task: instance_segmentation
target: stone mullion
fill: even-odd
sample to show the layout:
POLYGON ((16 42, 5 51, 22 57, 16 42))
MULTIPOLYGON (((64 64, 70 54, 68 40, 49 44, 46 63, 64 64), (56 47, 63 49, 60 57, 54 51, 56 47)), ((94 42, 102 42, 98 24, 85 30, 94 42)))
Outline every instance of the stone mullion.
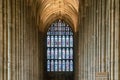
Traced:
POLYGON ((4 23, 4 1, 6 0, 1 0, 2 2, 1 1, 2 5, 1 4, 2 8, 2 29, 1 30, 3 31, 2 34, 2 46, 3 44, 2 49, 2 77, 1 75, 2 80, 4 80, 4 62, 5 64, 4 59, 4 53, 5 55, 4 51, 4 26, 5 28, 4 23))
MULTIPOLYGON (((35 53, 33 57, 33 75, 34 74, 38 73, 37 72, 37 71, 36 68, 37 70, 37 65, 38 63, 36 58, 37 52, 37 47, 38 49, 37 45, 39 44, 36 44, 37 40, 37 35, 36 37, 37 33, 37 30, 35 25, 34 39, 35 44, 34 42, 35 46, 34 44, 34 51, 35 53), (34 66, 35 62, 36 64, 36 66, 34 66)), ((36 20, 35 19, 35 21, 36 21, 36 20)), ((35 23, 34 22, 34 24, 35 24, 35 23)), ((38 75, 36 75, 36 76, 37 76, 38 75)))
POLYGON ((91 52, 91 61, 90 59, 91 63, 91 71, 90 69, 91 73, 90 72, 91 76, 91 80, 94 80, 94 69, 96 69, 92 67, 94 67, 94 60, 95 62, 94 57, 94 18, 93 13, 94 15, 94 9, 93 4, 94 6, 93 1, 94 0, 91 0, 91 16, 92 14, 91 19, 89 19, 91 22, 91 27, 92 25, 91 31, 92 29, 91 36, 91 40, 90 38, 91 42, 91 50, 90 48, 91 52))
POLYGON ((16 70, 16 74, 15 77, 16 75, 16 80, 18 80, 18 15, 17 4, 17 0, 15 0, 15 35, 16 39, 15 44, 16 45, 15 48, 16 46, 15 53, 15 60, 16 64, 15 62, 16 65, 15 70, 16 70))
POLYGON ((86 5, 85 3, 86 7, 86 29, 87 33, 86 31, 87 35, 85 35, 86 37, 86 41, 87 39, 86 44, 86 51, 87 49, 86 53, 87 57, 86 55, 87 60, 86 67, 87 67, 86 72, 87 77, 86 75, 87 79, 87 80, 90 79, 90 66, 91 68, 90 63, 90 41, 89 43, 90 35, 90 25, 89 27, 90 23, 89 25, 90 21, 89 20, 90 16, 88 15, 90 15, 89 10, 90 12, 90 5, 89 1, 91 0, 87 0, 86 5))
MULTIPOLYGON (((83 79, 83 68, 84 68, 83 64, 83 60, 84 60, 82 56, 84 55, 84 37, 83 33, 84 23, 83 11, 81 11, 80 19, 81 17, 80 22, 81 27, 79 27, 79 41, 80 39, 79 43, 80 47, 79 45, 79 64, 81 64, 79 68, 80 68, 79 71, 79 75, 78 73, 79 77, 78 79, 83 79)), ((84 10, 83 7, 80 9, 84 10)), ((76 75, 77 75, 77 74, 76 73, 76 75)))
MULTIPOLYGON (((82 54, 81 57, 82 59, 81 60, 82 65, 81 63, 82 66, 81 69, 81 73, 82 75, 81 76, 83 80, 84 78, 84 54, 85 56, 84 52, 85 54, 84 48, 85 44, 84 46, 85 41, 84 36, 84 23, 85 21, 83 19, 82 23, 83 21, 82 30, 82 40, 84 41, 80 42, 83 44, 80 46, 83 46, 83 49, 81 51, 83 50, 83 54, 82 51, 80 54, 82 54), (82 57, 82 56, 83 56, 83 57, 82 57)), ((85 17, 84 18, 85 20, 85 17)))
MULTIPOLYGON (((80 50, 80 54, 81 54, 81 61, 80 62, 81 62, 82 67, 81 67, 81 79, 83 79, 84 80, 84 53, 86 52, 84 51, 84 47, 85 46, 84 43, 85 43, 85 39, 84 39, 84 23, 85 23, 85 14, 84 14, 84 7, 82 8, 83 10, 81 11, 81 13, 83 17, 82 20, 81 20, 82 22, 81 22, 82 28, 81 29, 82 29, 82 39, 83 41, 81 43, 83 44, 81 46, 83 46, 83 49, 82 50, 80 50), (83 51, 82 50, 83 50, 83 51), (82 52, 81 51, 82 51, 82 52), (82 56, 83 56, 83 57, 82 56)), ((84 5, 83 5, 84 6, 84 5)))
POLYGON ((25 69, 25 63, 26 55, 25 57, 26 51, 25 53, 26 49, 26 45, 25 47, 26 39, 26 35, 25 37, 26 31, 26 27, 25 29, 26 25, 26 11, 25 0, 23 0, 23 39, 24 37, 23 42, 23 71, 24 75, 23 73, 23 79, 27 80, 26 79, 26 72, 24 71, 25 69))
POLYGON ((85 15, 86 13, 85 20, 85 40, 86 38, 85 45, 85 59, 84 57, 85 61, 85 79, 87 80, 88 78, 89 73, 88 68, 88 61, 89 63, 88 54, 89 56, 88 51, 88 34, 89 28, 87 27, 88 25, 88 18, 86 17, 89 17, 87 11, 88 13, 88 7, 89 3, 88 5, 88 0, 86 0, 85 3, 85 15))
POLYGON ((110 24, 111 32, 111 50, 110 48, 111 52, 111 73, 110 77, 111 75, 111 80, 114 80, 114 0, 111 0, 111 9, 110 7, 111 11, 111 17, 110 15, 111 19, 111 26, 110 24))
POLYGON ((106 18, 106 9, 107 11, 106 6, 106 2, 108 1, 104 1, 104 8, 103 6, 104 10, 103 9, 104 13, 104 17, 103 15, 104 20, 103 24, 104 22, 104 30, 103 28, 104 34, 104 55, 103 53, 104 57, 104 61, 103 59, 104 63, 104 67, 103 65, 104 69, 104 72, 108 72, 106 71, 106 67, 107 59, 106 61, 107 50, 106 43, 107 43, 106 38, 107 36, 106 35, 107 29, 106 31, 107 26, 106 23, 107 25, 106 18))
POLYGON ((18 26, 17 25, 18 29, 18 80, 20 80, 21 72, 20 73, 21 67, 20 61, 21 51, 21 35, 20 30, 21 26, 20 21, 21 23, 20 18, 20 1, 19 0, 17 1, 18 5, 17 4, 18 8, 17 7, 18 11, 18 24, 17 22, 18 26))
POLYGON ((19 2, 19 9, 18 7, 19 11, 19 80, 21 80, 21 67, 22 69, 21 60, 22 48, 21 39, 22 41, 21 35, 22 37, 21 29, 22 25, 21 27, 21 13, 22 15, 21 8, 21 0, 19 2))
POLYGON ((4 75, 3 79, 6 80, 7 80, 7 31, 8 33, 7 28, 7 1, 5 0, 3 2, 3 31, 4 29, 3 34, 4 38, 3 36, 4 43, 3 44, 4 46, 3 47, 4 51, 3 49, 4 56, 3 54, 3 62, 4 60, 3 64, 4 62, 3 66, 4 68, 3 73, 4 74, 3 77, 4 75))
POLYGON ((20 80, 24 79, 23 78, 22 74, 23 76, 23 0, 21 0, 20 3, 20 14, 21 12, 20 17, 20 45, 21 43, 20 50, 21 50, 20 55, 20 80))
POLYGON ((4 1, 0 0, 0 80, 3 80, 3 72, 2 74, 3 69, 2 64, 3 66, 3 22, 2 24, 3 16, 2 15, 3 11, 2 6, 3 6, 2 2, 4 1))
POLYGON ((96 72, 99 72, 99 55, 98 48, 99 48, 98 45, 99 47, 98 38, 99 37, 98 34, 99 31, 98 26, 98 20, 99 22, 98 18, 99 20, 98 15, 98 2, 96 0, 96 61, 97 65, 96 63, 97 67, 96 65, 97 69, 96 67, 96 72))
POLYGON ((90 62, 91 58, 91 49, 90 51, 91 45, 91 40, 90 42, 91 37, 90 39, 91 34, 91 30, 90 25, 92 24, 90 24, 92 20, 90 20, 91 16, 90 9, 91 11, 91 2, 90 4, 91 0, 88 0, 87 5, 88 3, 87 8, 87 18, 86 16, 87 20, 86 22, 88 22, 86 24, 88 25, 86 26, 88 31, 87 32, 87 45, 86 43, 87 47, 87 60, 88 58, 87 63, 87 70, 88 68, 87 73, 88 73, 87 76, 87 80, 91 79, 91 70, 90 72, 91 66, 91 60, 90 62))
MULTIPOLYGON (((34 57, 36 54, 35 50, 36 48, 35 41, 36 43, 35 39, 36 40, 35 34, 36 35, 35 33, 36 29, 35 22, 34 24, 35 19, 32 24, 33 27, 34 25, 33 30, 34 30, 33 35, 33 50, 32 63, 32 72, 34 76, 35 72, 34 74, 34 57)), ((32 80, 34 80, 35 77, 33 76, 33 77, 32 80)))
MULTIPOLYGON (((27 38, 28 42, 28 71, 29 75, 28 73, 28 78, 26 79, 30 80, 30 62, 31 64, 30 59, 30 27, 31 29, 30 21, 30 17, 31 16, 27 15, 28 25, 27 23, 28 35, 27 33, 28 39, 27 38), (29 29, 28 27, 29 25, 29 29)), ((29 12, 29 7, 27 5, 27 14, 31 14, 29 12)), ((28 1, 29 0, 27 0, 27 1, 28 1)))
MULTIPOLYGON (((33 53, 34 49, 34 29, 32 29, 36 27, 33 25, 33 21, 34 19, 32 17, 32 13, 31 15, 31 30, 32 28, 31 32, 32 30, 31 37, 32 35, 31 40, 32 45, 33 44, 31 48, 32 48, 31 51, 32 52, 31 55, 31 72, 33 76, 33 67, 32 68, 33 63, 33 59, 34 51, 33 53)), ((31 80, 35 80, 34 79, 32 75, 31 80)))
POLYGON ((17 80, 17 26, 16 28, 17 24, 17 20, 16 22, 17 16, 17 11, 16 6, 17 8, 16 4, 17 6, 16 2, 17 4, 16 0, 14 0, 14 3, 15 7, 14 5, 15 10, 14 17, 15 15, 14 19, 15 17, 14 22, 15 20, 14 24, 15 28, 14 26, 15 30, 15 35, 14 33, 15 37, 15 46, 14 44, 15 48, 15 60, 14 58, 15 62, 15 64, 14 62, 15 66, 15 70, 14 68, 15 72, 14 77, 15 75, 15 80, 17 80))
POLYGON ((33 78, 32 73, 32 61, 33 49, 33 30, 35 30, 31 28, 33 28, 32 24, 31 13, 30 14, 30 24, 29 22, 30 26, 30 42, 29 47, 30 45, 30 51, 29 49, 30 53, 29 51, 30 57, 29 56, 30 60, 29 58, 30 64, 29 63, 30 66, 30 79, 28 80, 32 80, 32 76, 33 78), (31 44, 32 44, 32 45, 31 46, 31 44))
POLYGON ((32 61, 31 63, 31 57, 32 53, 31 50, 33 46, 30 45, 32 41, 31 38, 32 40, 32 34, 31 27, 32 29, 31 22, 31 16, 30 9, 27 5, 28 9, 29 17, 27 17, 29 21, 28 22, 29 28, 29 32, 28 30, 29 36, 28 34, 29 38, 29 80, 31 80, 32 75, 31 74, 31 65, 32 61))
POLYGON ((11 44, 12 42, 11 48, 12 48, 11 61, 11 73, 12 71, 11 76, 11 80, 16 80, 15 77, 15 72, 16 74, 15 68, 15 64, 16 66, 15 61, 15 56, 16 58, 15 53, 16 55, 15 48, 16 48, 15 45, 15 36, 16 38, 15 33, 16 35, 15 30, 15 0, 12 0, 11 8, 12 10, 12 15, 11 13, 12 17, 12 29, 11 33, 12 37, 11 35, 12 39, 11 37, 12 41, 11 44))
POLYGON ((92 62, 93 60, 93 65, 92 70, 93 68, 93 74, 92 72, 93 76, 92 80, 95 80, 96 67, 96 6, 95 5, 96 1, 92 0, 93 5, 92 9, 93 7, 93 16, 94 14, 93 19, 93 24, 94 36, 93 48, 94 50, 93 55, 93 59, 92 62))
MULTIPOLYGON (((85 42, 86 42, 85 35, 86 34, 84 31, 84 42, 83 46, 84 44, 84 49, 82 50, 84 50, 83 61, 83 68, 84 66, 83 70, 83 74, 84 78, 82 79, 85 79, 85 54, 86 50, 85 49, 86 49, 85 42)), ((85 24, 84 25, 84 30, 85 32, 85 24)), ((84 23, 85 23, 85 19, 84 18, 84 23)))
MULTIPOLYGON (((84 79, 86 79, 87 76, 86 76, 86 60, 88 59, 86 58, 86 40, 84 36, 84 40, 85 40, 85 42, 84 42, 84 60, 83 61, 84 61, 84 64, 83 65, 84 65, 84 79)), ((85 32, 84 34, 86 34, 85 32)), ((83 28, 86 29, 86 28, 83 28)), ((84 26, 85 27, 85 26, 84 26)))
POLYGON ((99 57, 98 55, 99 59, 98 57, 99 61, 99 72, 101 72, 101 1, 102 0, 98 1, 98 51, 99 57))
POLYGON ((110 74, 111 76, 110 71, 111 71, 110 68, 111 67, 110 64, 110 35, 111 37, 110 32, 110 0, 107 0, 106 3, 107 7, 106 5, 106 71, 110 73, 108 73, 109 76, 109 80, 110 78, 110 74))
MULTIPOLYGON (((38 28, 36 28, 36 41, 38 44, 36 44, 36 56, 35 56, 36 61, 35 61, 37 64, 36 64, 36 68, 34 67, 36 72, 36 75, 38 79, 38 76, 39 76, 39 71, 41 71, 39 70, 39 49, 40 47, 39 46, 40 44, 39 44, 39 39, 38 39, 39 38, 39 35, 38 34, 40 33, 38 32, 38 28), (37 57, 37 60, 36 57, 37 57), (37 62, 36 62, 37 61, 37 62)), ((35 21, 37 21, 37 17, 35 21)))
POLYGON ((88 61, 87 54, 87 31, 88 29, 86 27, 87 23, 86 25, 87 18, 86 20, 87 15, 86 12, 87 12, 86 5, 86 1, 85 3, 85 14, 84 12, 85 16, 85 20, 84 24, 85 22, 84 28, 85 26, 84 31, 84 41, 85 39, 84 48, 84 79, 87 79, 87 59, 88 61))
POLYGON ((79 43, 81 43, 81 47, 83 47, 79 49, 80 51, 79 55, 80 53, 80 58, 81 62, 80 60, 81 67, 80 71, 81 69, 80 73, 81 71, 81 77, 80 75, 81 79, 85 78, 83 77, 84 75, 84 71, 83 73, 84 68, 83 63, 84 65, 84 18, 80 21, 82 21, 81 26, 82 31, 81 29, 81 34, 82 38, 81 36, 82 41, 79 43), (83 57, 82 58, 82 56, 83 56, 83 57))
POLYGON ((101 72, 104 72, 105 70, 104 66, 105 66, 104 58, 105 56, 104 57, 105 52, 104 54, 105 50, 105 41, 104 43, 105 39, 105 31, 104 33, 105 27, 105 23, 104 25, 105 19, 104 20, 105 15, 104 17, 105 13, 104 10, 105 6, 104 2, 105 4, 105 0, 102 0, 101 3, 101 40, 100 38, 101 42, 101 72))
POLYGON ((85 79, 85 65, 84 67, 85 61, 85 41, 86 43, 85 39, 85 35, 84 37, 85 33, 84 30, 85 32, 85 15, 86 17, 85 12, 85 7, 83 7, 83 14, 84 16, 83 25, 84 23, 83 28, 83 37, 84 35, 83 40, 84 40, 83 43, 84 43, 83 46, 83 65, 82 63, 83 67, 83 80, 85 79))
POLYGON ((115 24, 114 22, 115 26, 114 24, 115 30, 115 36, 114 34, 115 38, 114 37, 115 41, 114 40, 115 47, 115 53, 114 51, 115 55, 115 59, 114 57, 115 61, 114 67, 115 65, 114 72, 114 80, 119 80, 118 75, 119 77, 118 73, 119 75, 119 68, 118 70, 119 64, 118 66, 119 62, 118 60, 119 56, 119 51, 118 53, 119 49, 119 16, 120 18, 119 12, 120 14, 119 10, 120 6, 119 7, 120 4, 119 3, 120 1, 119 0, 115 0, 115 7, 117 7, 113 9, 115 9, 115 24))

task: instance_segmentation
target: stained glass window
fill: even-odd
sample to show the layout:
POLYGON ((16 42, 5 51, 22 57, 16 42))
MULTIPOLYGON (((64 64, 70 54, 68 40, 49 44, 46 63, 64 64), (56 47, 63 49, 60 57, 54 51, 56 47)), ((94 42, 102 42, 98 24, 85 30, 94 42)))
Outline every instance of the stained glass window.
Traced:
POLYGON ((47 71, 50 72, 61 72, 61 71, 63 72, 68 71, 66 72, 70 71, 69 72, 73 71, 73 33, 69 25, 64 22, 65 21, 59 20, 54 22, 53 22, 48 30, 47 35, 47 71))

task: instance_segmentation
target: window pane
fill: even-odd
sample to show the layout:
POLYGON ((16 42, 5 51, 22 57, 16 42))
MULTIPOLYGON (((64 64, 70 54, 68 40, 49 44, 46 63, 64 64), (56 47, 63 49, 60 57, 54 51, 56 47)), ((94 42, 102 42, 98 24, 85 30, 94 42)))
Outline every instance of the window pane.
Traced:
POLYGON ((65 71, 65 60, 63 60, 62 63, 62 71, 65 71))
POLYGON ((47 47, 50 47, 50 36, 47 36, 47 47))
POLYGON ((56 59, 55 62, 55 71, 58 71, 58 63, 56 59))
POLYGON ((61 47, 61 36, 59 36, 59 47, 61 47))
POLYGON ((55 61, 51 60, 51 71, 54 71, 54 62, 55 61))
POLYGON ((56 47, 55 50, 55 59, 58 59, 58 51, 56 47))
POLYGON ((66 71, 69 71, 69 61, 67 59, 66 64, 66 71))
POLYGON ((70 47, 73 47, 73 36, 70 36, 70 47))
POLYGON ((47 52, 47 59, 50 59, 50 49, 48 47, 47 52))
POLYGON ((65 59, 65 48, 63 48, 62 51, 62 59, 65 59))
POLYGON ((59 71, 61 71, 61 60, 59 60, 59 71))
POLYGON ((50 60, 47 60, 47 71, 50 71, 50 60))
POLYGON ((65 47, 65 36, 62 36, 62 47, 65 47))
POLYGON ((70 60, 70 71, 73 71, 73 62, 74 61, 70 60))
POLYGON ((59 59, 61 59, 61 48, 59 48, 59 59))
POLYGON ((58 43, 58 39, 56 35, 55 37, 55 47, 57 47, 58 43))
POLYGON ((69 47, 69 36, 66 36, 66 47, 69 47))
POLYGON ((51 47, 54 47, 54 39, 52 35, 51 38, 51 47))
POLYGON ((69 59, 69 49, 67 47, 66 52, 66 59, 69 59))
POLYGON ((73 50, 74 49, 70 48, 70 59, 73 59, 73 50))
POLYGON ((52 47, 51 52, 51 59, 54 59, 54 51, 52 47))

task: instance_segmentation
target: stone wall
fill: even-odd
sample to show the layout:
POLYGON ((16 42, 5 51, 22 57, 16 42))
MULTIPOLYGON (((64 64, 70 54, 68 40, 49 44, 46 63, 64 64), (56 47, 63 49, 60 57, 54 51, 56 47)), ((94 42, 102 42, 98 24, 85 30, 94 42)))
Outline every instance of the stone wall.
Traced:
POLYGON ((120 1, 118 0, 81 0, 80 7, 80 17, 79 36, 79 80, 97 80, 95 79, 96 75, 95 74, 97 73, 108 72, 109 76, 109 80, 119 80, 120 78, 118 78, 119 74, 119 51, 118 45, 119 47, 119 30, 120 24, 119 26, 120 20, 120 1))
POLYGON ((32 16, 32 14, 31 7, 27 5, 27 0, 0 0, 0 80, 42 80, 43 78, 43 61, 42 56, 41 54, 43 50, 42 44, 42 37, 43 37, 36 24, 36 18, 32 16))

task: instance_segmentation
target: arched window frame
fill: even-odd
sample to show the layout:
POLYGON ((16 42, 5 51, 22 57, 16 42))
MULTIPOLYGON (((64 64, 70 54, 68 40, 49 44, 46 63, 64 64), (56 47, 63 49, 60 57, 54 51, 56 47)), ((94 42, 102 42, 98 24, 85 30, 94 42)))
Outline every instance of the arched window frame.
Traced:
POLYGON ((47 61, 46 65, 47 63, 46 67, 47 66, 46 68, 47 72, 73 72, 74 70, 74 64, 73 66, 74 62, 74 58, 73 55, 74 57, 73 41, 73 32, 69 25, 63 21, 62 20, 58 20, 56 21, 51 24, 49 30, 48 28, 47 37, 47 56, 46 63, 47 61))

